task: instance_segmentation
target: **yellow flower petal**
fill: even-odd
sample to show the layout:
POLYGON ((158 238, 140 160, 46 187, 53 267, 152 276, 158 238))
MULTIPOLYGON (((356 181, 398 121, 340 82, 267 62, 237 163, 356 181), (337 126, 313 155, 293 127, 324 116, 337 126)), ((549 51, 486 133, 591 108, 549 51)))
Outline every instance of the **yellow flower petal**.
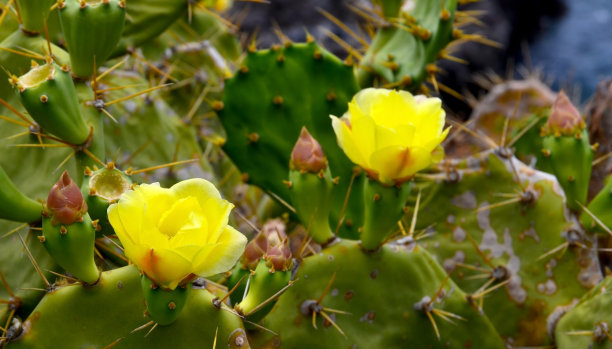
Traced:
POLYGON ((121 220, 119 213, 119 209, 117 204, 112 204, 114 205, 110 205, 107 212, 109 221, 113 227, 116 234, 122 242, 123 246, 130 245, 134 245, 135 241, 125 228, 121 220))
POLYGON ((409 148, 398 146, 392 146, 378 150, 373 153, 370 162, 375 169, 376 167, 380 182, 386 184, 394 184, 394 180, 403 180, 413 175, 417 172, 427 167, 431 162, 431 154, 426 152, 421 148, 409 148))
POLYGON ((195 179, 179 183, 170 189, 161 188, 158 184, 137 186, 133 191, 123 194, 117 203, 109 207, 108 213, 109 219, 124 247, 126 256, 155 283, 161 286, 173 289, 189 275, 205 273, 209 275, 229 270, 241 255, 246 243, 246 237, 227 225, 229 214, 234 205, 222 199, 216 188, 208 181, 201 179, 195 179))
POLYGON ((223 231, 217 243, 213 246, 205 246, 199 254, 195 258, 194 266, 195 274, 203 276, 208 276, 220 273, 230 269, 237 261, 246 246, 247 240, 245 236, 230 226, 226 226, 223 231))
POLYGON ((342 117, 350 121, 350 126, 344 125, 341 120, 332 117, 332 124, 340 146, 351 160, 371 173, 376 174, 381 182, 388 184, 403 180, 428 166, 434 161, 439 161, 442 153, 436 150, 449 132, 444 127, 446 114, 442 108, 440 99, 413 95, 406 91, 398 91, 383 89, 368 88, 357 93, 348 105, 348 112, 342 117), (431 156, 435 149, 435 156, 431 156))
MULTIPOLYGON (((170 209, 176 200, 176 195, 171 191, 160 187, 158 182, 153 184, 142 184, 137 187, 135 191, 140 193, 144 202, 145 221, 157 225, 163 214, 165 212, 170 209)), ((123 199, 122 195, 121 199, 123 199)))
POLYGON ((162 249, 146 248, 146 246, 139 246, 134 262, 151 280, 164 287, 175 289, 182 280, 192 273, 192 265, 191 261, 185 258, 180 254, 175 251, 167 249, 162 249))
POLYGON ((161 233, 165 234, 168 238, 172 238, 183 228, 189 229, 194 227, 197 229, 202 223, 206 224, 206 222, 196 213, 201 211, 201 209, 197 199, 193 197, 188 197, 179 199, 167 210, 162 215, 158 224, 158 227, 161 233))
POLYGON ((352 162, 361 166, 366 166, 367 162, 366 158, 362 155, 355 142, 352 133, 350 129, 343 120, 338 118, 334 116, 331 116, 332 120, 332 125, 336 134, 338 142, 340 146, 344 151, 347 156, 352 162))
POLYGON ((235 206, 227 201, 222 199, 220 193, 213 184, 203 179, 197 178, 183 181, 176 184, 171 188, 179 197, 184 197, 191 196, 197 199, 201 208, 206 214, 208 229, 208 239, 201 243, 211 243, 217 240, 221 232, 223 227, 227 225, 230 212, 235 206))
POLYGON ((351 102, 349 103, 350 123, 350 132, 355 145, 361 155, 361 158, 367 162, 363 165, 367 167, 368 153, 375 145, 375 129, 376 125, 372 119, 364 115, 356 104, 351 102))

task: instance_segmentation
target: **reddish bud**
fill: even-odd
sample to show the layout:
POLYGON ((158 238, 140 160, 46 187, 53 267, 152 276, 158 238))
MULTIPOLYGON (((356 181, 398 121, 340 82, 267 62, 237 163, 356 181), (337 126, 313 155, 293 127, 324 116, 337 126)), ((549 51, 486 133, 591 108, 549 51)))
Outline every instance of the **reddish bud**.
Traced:
POLYGON ((256 268, 261 258, 265 258, 269 266, 277 270, 286 270, 291 263, 291 251, 289 247, 289 241, 286 232, 285 223, 279 219, 274 219, 266 222, 260 232, 246 246, 242 259, 243 266, 253 269, 256 268))
POLYGON ((310 134, 305 127, 303 127, 297 142, 295 145, 291 154, 290 168, 299 170, 304 172, 317 173, 327 168, 327 160, 320 145, 310 134))
POLYGON ((83 215, 87 212, 87 206, 84 200, 81 191, 65 170, 61 177, 55 185, 51 189, 46 204, 52 218, 55 223, 59 222, 63 224, 68 225, 80 220, 83 215))
POLYGON ((264 255, 267 249, 267 240, 265 235, 260 232, 256 235, 254 239, 249 242, 246 246, 245 250, 242 257, 242 262, 244 266, 250 269, 255 269, 259 261, 264 255))
POLYGON ((545 127, 548 132, 565 134, 567 135, 576 133, 576 131, 581 131, 584 127, 584 122, 580 113, 572 103, 564 92, 560 91, 552 107, 547 123, 545 127))
POLYGON ((287 240, 286 227, 284 222, 280 219, 274 219, 266 221, 262 228, 262 232, 265 236, 267 241, 267 251, 272 247, 279 245, 283 243, 287 240))
POLYGON ((286 271, 291 267, 292 263, 292 256, 291 251, 287 243, 275 246, 269 249, 266 255, 266 262, 268 267, 272 268, 276 271, 286 271))

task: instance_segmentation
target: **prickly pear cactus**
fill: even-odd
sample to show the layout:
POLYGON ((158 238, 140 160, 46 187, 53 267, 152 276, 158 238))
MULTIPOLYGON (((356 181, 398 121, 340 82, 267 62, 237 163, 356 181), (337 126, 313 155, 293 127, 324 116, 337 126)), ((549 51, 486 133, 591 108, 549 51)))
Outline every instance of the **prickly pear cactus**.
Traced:
POLYGON ((275 307, 262 323, 279 336, 262 333, 261 346, 266 348, 289 347, 346 348, 357 347, 383 347, 398 348, 407 346, 436 348, 461 347, 504 348, 503 342, 487 318, 466 301, 466 294, 452 281, 448 279, 445 272, 429 253, 409 239, 384 246, 381 250, 371 254, 363 251, 357 242, 343 241, 333 244, 316 255, 305 259, 295 277, 295 282, 279 300, 275 307), (392 284, 393 290, 387 287, 392 284))
POLYGON ((397 1, 381 1, 384 16, 380 19, 385 24, 377 31, 360 63, 360 67, 357 75, 361 86, 367 86, 373 83, 375 79, 381 79, 380 83, 384 83, 403 88, 414 90, 420 89, 423 82, 430 77, 434 78, 437 71, 435 62, 444 56, 443 51, 449 43, 461 36, 460 31, 455 29, 453 24, 457 1, 433 0, 435 1, 414 1, 405 5, 397 1))
POLYGON ((531 169, 514 158, 507 149, 501 148, 464 160, 449 160, 441 165, 442 171, 423 193, 423 209, 419 212, 418 227, 431 229, 432 237, 423 241, 423 245, 433 253, 461 288, 475 296, 490 286, 499 285, 499 289, 488 294, 486 298, 474 301, 491 319, 501 335, 509 342, 518 345, 543 345, 552 342, 554 326, 566 307, 570 306, 601 279, 594 241, 582 229, 565 205, 565 196, 558 182, 553 176, 531 169))
POLYGON ((559 322, 556 328, 556 344, 559 349, 586 347, 601 348, 608 348, 612 347, 612 342, 610 339, 610 329, 609 325, 612 320, 610 316, 609 310, 611 298, 609 292, 612 280, 608 277, 581 298, 574 308, 568 311, 559 322))
POLYGON ((591 232, 609 232, 609 184, 592 200, 587 196, 593 152, 582 116, 567 98, 540 107, 534 117, 529 108, 513 119, 493 117, 486 107, 472 129, 458 124, 453 130, 477 135, 483 131, 502 145, 481 154, 463 143, 461 157, 442 161, 444 140, 449 135, 441 100, 403 91, 369 88, 381 86, 413 91, 450 91, 435 80, 437 59, 453 59, 448 50, 462 41, 493 42, 460 32, 471 14, 457 12, 457 1, 374 0, 371 7, 358 8, 373 39, 362 39, 363 50, 346 47, 350 56, 343 62, 308 36, 307 43, 293 43, 279 33, 283 44, 257 51, 255 37, 244 53, 225 11, 232 1, 136 0, 15 0, 3 5, 0 25, 0 141, 0 348, 139 348, 194 347, 217 348, 494 348, 556 345, 560 348, 609 345, 607 280, 602 281, 597 244, 606 240, 591 232), (515 147, 522 159, 535 154, 542 173, 518 161, 508 147, 515 147))
MULTIPOLYGON (((305 44, 292 44, 263 51, 249 52, 245 61, 233 78, 227 81, 223 102, 218 104, 219 116, 228 135, 223 148, 242 172, 245 181, 257 185, 290 203, 289 190, 284 182, 288 180, 289 155, 304 125, 320 143, 328 157, 332 176, 340 176, 338 185, 334 192, 332 207, 335 217, 339 217, 352 177, 352 165, 338 147, 331 126, 329 115, 341 115, 345 112, 347 103, 358 89, 351 68, 312 41, 305 44), (305 88, 296 89, 298 85, 305 88)), ((360 219, 358 215, 345 215, 345 221, 354 221, 355 225, 345 235, 356 236, 356 228, 360 219)))
POLYGON ((86 287, 76 284, 58 285, 52 289, 22 325, 25 330, 18 341, 9 348, 47 348, 58 343, 66 343, 66 345, 98 347, 102 348, 115 344, 117 348, 152 347, 161 347, 175 345, 176 338, 181 338, 182 345, 200 345, 212 348, 214 343, 223 348, 247 349, 249 345, 240 318, 230 312, 214 307, 212 302, 213 296, 204 289, 197 289, 191 293, 186 305, 187 310, 182 313, 173 327, 160 326, 147 335, 150 328, 136 332, 132 332, 149 321, 144 315, 145 309, 140 287, 140 277, 137 270, 132 266, 105 272, 97 285, 86 287), (79 331, 74 331, 74 323, 78 324, 79 331), (106 303, 113 306, 99 306, 106 303))

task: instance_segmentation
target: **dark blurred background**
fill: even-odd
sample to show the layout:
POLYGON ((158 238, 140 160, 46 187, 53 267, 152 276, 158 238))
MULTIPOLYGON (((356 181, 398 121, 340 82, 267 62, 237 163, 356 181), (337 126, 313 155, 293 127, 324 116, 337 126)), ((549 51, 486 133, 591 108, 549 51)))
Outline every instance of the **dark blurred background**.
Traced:
MULTIPOLYGON (((482 85, 475 82, 475 77, 493 72, 502 77, 518 76, 518 71, 541 71, 543 79, 555 90, 562 88, 572 91, 577 99, 583 101, 593 94, 598 83, 604 78, 612 76, 612 0, 482 0, 461 7, 462 10, 476 10, 483 11, 479 18, 482 23, 465 28, 466 32, 479 33, 501 44, 502 48, 495 48, 476 43, 465 44, 453 55, 468 60, 468 66, 448 61, 440 63, 446 73, 439 77, 443 83, 464 94, 468 91, 476 97, 484 92, 482 85)), ((358 28, 361 18, 349 9, 350 5, 367 5, 367 0, 272 0, 267 4, 236 1, 234 15, 246 14, 240 29, 247 35, 257 30, 258 47, 267 47, 280 41, 273 28, 278 28, 294 41, 304 41, 306 29, 317 38, 319 42, 342 58, 348 56, 344 50, 328 38, 327 31, 331 31, 349 42, 353 42, 350 37, 319 12, 319 8, 330 13, 352 28, 358 28)), ((467 117, 471 109, 468 104, 450 97, 444 99, 448 106, 458 114, 467 117)))

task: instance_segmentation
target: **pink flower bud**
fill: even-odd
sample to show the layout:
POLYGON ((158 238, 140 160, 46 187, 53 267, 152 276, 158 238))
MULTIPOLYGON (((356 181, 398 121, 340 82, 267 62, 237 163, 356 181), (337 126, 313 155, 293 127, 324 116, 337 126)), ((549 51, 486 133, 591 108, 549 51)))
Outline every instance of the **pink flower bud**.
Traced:
POLYGON ((87 205, 84 200, 81 192, 76 183, 72 180, 67 171, 64 172, 58 181, 52 188, 47 199, 47 207, 50 212, 53 221, 59 222, 67 225, 79 220, 87 211, 87 205))
POLYGON ((320 145, 310 134, 305 127, 303 127, 297 142, 295 145, 291 154, 291 158, 290 165, 291 169, 296 169, 303 172, 316 173, 320 172, 322 170, 326 169, 327 165, 327 160, 320 145))
POLYGON ((581 131, 584 126, 584 122, 580 113, 572 103, 564 92, 560 91, 552 107, 546 126, 548 130, 554 133, 568 134, 572 134, 577 131, 581 131))
POLYGON ((245 250, 242 257, 242 262, 244 266, 250 269, 255 269, 260 259, 263 257, 267 250, 268 244, 266 236, 261 232, 256 235, 254 239, 249 242, 246 246, 245 250))
POLYGON ((288 238, 286 231, 285 223, 280 219, 274 219, 266 222, 259 233, 248 243, 242 258, 242 265, 251 269, 255 269, 261 258, 264 258, 269 266, 275 270, 287 270, 291 264, 291 260, 292 256, 288 238))
POLYGON ((268 267, 272 268, 277 271, 284 271, 288 270, 291 266, 292 262, 292 257, 290 249, 287 243, 283 243, 285 244, 275 246, 269 249, 266 255, 266 260, 268 267))
POLYGON ((284 243, 287 239, 286 228, 285 223, 280 219, 274 219, 266 221, 262 228, 262 233, 266 236, 267 242, 267 250, 274 246, 284 243))

